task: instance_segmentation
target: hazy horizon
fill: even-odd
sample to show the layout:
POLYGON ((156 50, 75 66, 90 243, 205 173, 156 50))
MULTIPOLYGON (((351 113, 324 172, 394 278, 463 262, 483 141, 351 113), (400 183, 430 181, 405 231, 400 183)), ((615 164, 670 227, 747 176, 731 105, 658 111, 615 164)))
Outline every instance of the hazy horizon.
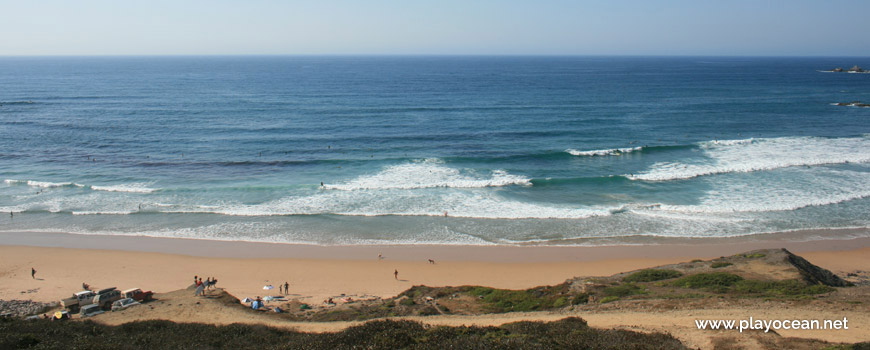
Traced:
POLYGON ((870 41, 864 33, 870 32, 866 14, 870 12, 870 2, 856 0, 767 2, 741 0, 724 3, 676 0, 659 3, 631 0, 605 2, 552 0, 530 4, 518 1, 500 1, 488 0, 469 3, 452 0, 433 2, 406 2, 378 0, 361 3, 346 1, 307 3, 258 0, 243 3, 194 1, 133 3, 92 0, 71 3, 55 0, 40 2, 6 2, 0 17, 0 31, 6 33, 0 56, 209 56, 214 55, 401 56, 634 56, 857 57, 870 56, 870 41))

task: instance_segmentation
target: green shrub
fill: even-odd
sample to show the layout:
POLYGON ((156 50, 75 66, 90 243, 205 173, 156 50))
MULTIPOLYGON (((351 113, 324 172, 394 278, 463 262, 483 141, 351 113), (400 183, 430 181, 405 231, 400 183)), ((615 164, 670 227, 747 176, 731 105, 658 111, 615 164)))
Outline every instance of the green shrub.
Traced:
POLYGON ((522 349, 579 349, 583 348, 606 349, 686 349, 681 343, 670 335, 659 333, 647 334, 624 330, 610 330, 590 328, 583 319, 573 317, 553 322, 515 322, 496 327, 451 327, 443 326, 425 327, 418 322, 385 320, 369 322, 334 333, 304 333, 258 325, 237 324, 222 326, 199 324, 178 324, 167 321, 138 321, 119 326, 110 326, 89 322, 61 322, 10 320, 0 320, 0 349, 32 348, 37 349, 203 349, 295 349, 318 350, 353 349, 490 349, 499 348, 522 349))
POLYGON ((609 296, 624 297, 639 294, 645 293, 645 289, 639 286, 632 283, 628 283, 620 285, 606 288, 601 292, 605 296, 609 296))
POLYGON ((823 285, 808 285, 801 281, 796 280, 774 281, 748 280, 743 280, 738 282, 734 286, 734 291, 739 293, 748 294, 758 294, 766 296, 807 296, 828 293, 834 291, 834 288, 823 285))
POLYGON ((729 266, 732 266, 733 264, 729 262, 715 262, 711 264, 711 267, 715 269, 729 266))
POLYGON ((532 311, 543 310, 563 307, 568 305, 568 300, 566 296, 568 289, 567 284, 563 284, 555 286, 539 287, 526 290, 512 290, 496 289, 484 287, 476 287, 469 289, 468 294, 479 297, 486 306, 487 312, 502 313, 500 312, 532 311))
POLYGON ((662 280, 676 278, 683 275, 679 271, 666 269, 645 269, 632 274, 622 279, 625 282, 649 282, 662 280))
POLYGON ((589 293, 582 293, 575 295, 572 300, 572 305, 584 304, 588 302, 589 297, 589 293))
POLYGON ((755 253, 753 254, 742 254, 743 257, 752 259, 757 258, 761 258, 766 256, 765 254, 761 253, 755 253))
POLYGON ((413 299, 409 298, 405 298, 407 299, 403 299, 398 303, 401 305, 408 306, 412 306, 416 305, 416 303, 413 299))
POLYGON ((602 298, 600 301, 601 304, 609 303, 620 299, 620 297, 616 296, 607 296, 609 297, 602 298))
POLYGON ((418 311, 418 315, 423 316, 428 316, 439 315, 440 313, 432 306, 428 306, 418 311))
POLYGON ((723 292, 736 283, 744 279, 738 275, 721 272, 714 272, 712 273, 702 273, 683 277, 672 282, 672 285, 680 287, 697 289, 702 288, 717 292, 723 292))

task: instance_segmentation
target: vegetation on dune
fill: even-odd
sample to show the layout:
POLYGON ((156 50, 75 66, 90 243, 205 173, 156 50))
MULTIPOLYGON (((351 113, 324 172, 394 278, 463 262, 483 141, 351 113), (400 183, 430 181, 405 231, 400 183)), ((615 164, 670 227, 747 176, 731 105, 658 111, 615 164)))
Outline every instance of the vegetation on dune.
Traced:
POLYGON ((715 262, 711 264, 711 267, 715 269, 717 268, 721 268, 734 265, 732 264, 734 263, 726 262, 715 262))
POLYGON ((473 287, 468 293, 479 298, 486 306, 487 311, 496 313, 509 312, 522 312, 543 310, 564 307, 569 305, 569 303, 584 303, 588 297, 579 299, 574 296, 567 295, 567 285, 562 284, 554 286, 539 287, 526 290, 511 290, 497 289, 485 287, 473 287))
POLYGON ((870 350, 870 342, 860 342, 862 343, 849 344, 833 345, 821 349, 823 350, 870 350))
POLYGON ((632 283, 626 283, 619 285, 605 288, 601 293, 606 297, 625 297, 633 295, 641 294, 645 294, 646 292, 645 288, 632 283))
POLYGON ((107 326, 89 321, 75 322, 28 321, 8 319, 0 321, 0 348, 5 349, 176 349, 329 349, 488 349, 492 348, 531 349, 561 348, 570 349, 686 349, 679 341, 670 335, 659 333, 647 334, 624 330, 603 330, 591 328, 581 318, 568 318, 555 322, 518 322, 495 327, 455 327, 439 326, 431 327, 412 321, 373 321, 335 333, 303 333, 256 325, 237 324, 222 326, 199 324, 180 324, 168 321, 139 321, 117 326, 107 326))
POLYGON ((622 279, 625 282, 650 282, 668 279, 676 278, 684 275, 678 271, 674 270, 666 269, 646 269, 634 273, 622 279))
POLYGON ((683 277, 670 283, 674 286, 695 289, 705 289, 716 292, 725 292, 727 289, 744 278, 734 274, 721 272, 713 272, 711 273, 701 273, 683 277))
POLYGON ((744 280, 735 284, 733 288, 733 292, 744 294, 758 294, 766 296, 805 296, 821 294, 832 292, 836 289, 823 285, 809 285, 801 281, 795 280, 772 281, 750 280, 744 280))
POLYGON ((704 289, 717 293, 731 293, 741 295, 752 295, 776 297, 808 296, 833 292, 835 288, 819 284, 812 285, 798 280, 782 280, 778 281, 745 279, 737 275, 723 272, 694 274, 671 282, 672 286, 697 289, 704 289))

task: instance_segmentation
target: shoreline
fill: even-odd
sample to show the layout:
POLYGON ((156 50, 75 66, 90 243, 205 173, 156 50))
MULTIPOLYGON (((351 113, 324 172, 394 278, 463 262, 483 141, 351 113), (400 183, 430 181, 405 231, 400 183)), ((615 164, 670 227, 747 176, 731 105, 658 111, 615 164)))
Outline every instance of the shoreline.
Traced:
POLYGON ((56 301, 78 291, 83 281, 96 288, 112 287, 149 289, 159 293, 183 289, 191 285, 193 275, 218 278, 219 286, 239 298, 276 294, 262 289, 264 285, 290 283, 292 298, 307 302, 316 302, 342 294, 362 296, 392 297, 415 285, 438 286, 478 285, 506 289, 524 289, 545 285, 554 285, 579 276, 606 276, 656 266, 731 255, 764 248, 785 248, 837 274, 870 269, 870 238, 792 242, 777 240, 739 242, 707 241, 703 244, 674 244, 584 247, 498 246, 320 246, 165 238, 117 236, 93 236, 57 233, 28 233, 22 234, 0 232, 0 299, 29 299, 39 301, 56 301), (36 279, 28 278, 31 266, 37 270, 36 279), (400 271, 397 279, 393 275, 394 270, 400 271))
POLYGON ((792 231, 759 235, 721 238, 654 238, 655 242, 641 243, 615 242, 609 245, 359 245, 320 245, 293 243, 236 241, 184 238, 117 235, 94 235, 53 232, 0 232, 0 246, 24 246, 50 248, 65 248, 174 254, 196 257, 253 259, 258 258, 280 258, 346 260, 377 260, 379 255, 394 261, 424 261, 428 259, 446 261, 506 262, 511 263, 526 262, 594 261, 603 259, 632 258, 709 258, 766 248, 785 248, 793 252, 853 250, 870 246, 870 228, 792 231))
MULTIPOLYGON (((360 321, 318 322, 288 322, 197 299, 189 287, 194 276, 219 278, 217 286, 237 299, 280 294, 276 290, 263 290, 264 285, 291 284, 287 300, 318 306, 327 298, 351 297, 355 300, 389 298, 418 285, 433 287, 472 285, 519 290, 561 283, 571 278, 605 276, 664 265, 735 254, 768 247, 789 249, 814 264, 841 276, 853 272, 870 271, 870 238, 860 238, 803 242, 763 241, 728 243, 707 241, 703 244, 663 244, 651 246, 546 247, 438 246, 382 246, 334 247, 142 237, 113 237, 50 233, 35 234, 13 240, 14 234, 0 232, 0 299, 56 302, 80 290, 82 281, 88 283, 93 290, 109 287, 121 289, 140 288, 157 292, 155 307, 132 313, 111 313, 97 322, 119 324, 136 320, 163 319, 182 323, 231 324, 235 323, 258 324, 309 332, 335 332, 360 321), (435 264, 427 263, 427 256, 438 254, 435 264), (38 270, 34 278, 30 278, 31 266, 38 270), (386 258, 378 260, 377 253, 382 252, 386 258)), ((552 321, 570 316, 582 317, 594 328, 668 332, 694 348, 712 348, 713 338, 729 335, 695 329, 693 319, 742 319, 757 315, 759 308, 764 308, 766 317, 783 319, 850 318, 850 331, 841 333, 793 330, 776 332, 784 337, 813 338, 836 342, 866 341, 866 314, 861 305, 817 303, 806 307, 784 301, 772 302, 749 298, 747 303, 725 304, 715 298, 697 308, 653 310, 643 308, 582 310, 526 312, 501 314, 431 316, 405 316, 391 319, 410 319, 434 325, 496 325, 519 321, 552 321)), ((844 291, 828 301, 837 303, 844 293, 866 293, 867 285, 844 291)))

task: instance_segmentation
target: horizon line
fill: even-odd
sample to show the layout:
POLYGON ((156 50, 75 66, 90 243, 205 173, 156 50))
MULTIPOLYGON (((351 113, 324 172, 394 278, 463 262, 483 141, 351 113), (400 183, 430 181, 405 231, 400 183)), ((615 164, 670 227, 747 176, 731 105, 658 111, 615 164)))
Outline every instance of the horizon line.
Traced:
POLYGON ((360 53, 331 53, 315 54, 311 53, 299 54, 272 54, 245 53, 241 54, 19 54, 0 54, 0 58, 24 58, 31 57, 48 58, 81 57, 104 57, 108 58, 139 57, 628 57, 673 58, 686 57, 684 58, 701 57, 738 58, 870 58, 870 55, 752 55, 680 54, 559 54, 445 54, 417 53, 386 53, 382 54, 360 53))

